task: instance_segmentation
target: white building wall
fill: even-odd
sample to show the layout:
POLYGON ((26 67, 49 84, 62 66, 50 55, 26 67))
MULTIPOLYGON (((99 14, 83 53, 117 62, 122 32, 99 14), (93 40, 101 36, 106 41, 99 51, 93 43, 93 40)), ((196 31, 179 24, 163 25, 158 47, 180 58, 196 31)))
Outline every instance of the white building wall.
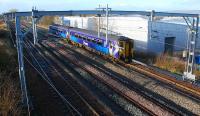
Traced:
MULTIPOLYGON (((111 30, 115 32, 120 33, 122 35, 135 40, 134 42, 134 46, 135 50, 146 51, 147 49, 148 33, 148 21, 146 19, 139 17, 110 17, 109 20, 109 30, 111 30)), ((104 24, 105 26, 105 23, 104 24)))
MULTIPOLYGON (((165 37, 175 37, 174 50, 178 51, 180 50, 184 50, 185 47, 186 49, 186 43, 188 35, 187 36, 187 31, 188 27, 186 25, 178 24, 163 22, 148 22, 148 19, 143 18, 138 16, 139 17, 109 17, 109 30, 113 32, 118 33, 121 35, 134 39, 135 42, 134 45, 135 50, 141 51, 145 52, 160 53, 164 52, 165 42, 165 37), (152 29, 150 33, 148 32, 152 29)), ((66 17, 64 19, 66 20, 70 20, 70 26, 75 27, 91 30, 97 31, 98 21, 97 17, 66 17)), ((105 32, 106 25, 106 21, 105 17, 101 17, 101 32, 105 32)), ((200 49, 200 43, 199 40, 197 45, 200 49)))
POLYGON ((149 25, 153 25, 149 27, 152 28, 151 35, 148 42, 148 50, 151 52, 161 53, 164 52, 165 42, 165 38, 168 37, 175 37, 174 46, 174 50, 177 51, 182 50, 186 48, 187 34, 187 26, 178 24, 167 23, 161 22, 149 22, 149 25))
POLYGON ((88 28, 87 23, 88 25, 88 18, 82 17, 64 17, 64 20, 70 20, 70 26, 73 27, 81 28, 86 29, 88 28))
MULTIPOLYGON (((165 42, 165 38, 168 37, 175 37, 174 46, 174 51, 180 51, 185 50, 187 46, 188 34, 188 27, 187 25, 171 23, 161 22, 149 22, 149 28, 152 28, 151 37, 149 37, 148 42, 148 50, 149 52, 162 53, 164 52, 165 42), (152 23, 152 27, 151 25, 152 23)), ((199 48, 200 46, 200 42, 198 38, 197 40, 197 48, 199 48)))

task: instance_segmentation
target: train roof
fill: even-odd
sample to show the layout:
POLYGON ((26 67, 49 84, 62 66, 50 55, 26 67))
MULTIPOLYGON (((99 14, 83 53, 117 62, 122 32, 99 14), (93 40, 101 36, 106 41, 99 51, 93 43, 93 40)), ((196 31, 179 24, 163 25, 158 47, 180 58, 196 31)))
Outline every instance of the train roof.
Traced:
MULTIPOLYGON (((70 30, 81 34, 86 35, 92 36, 96 38, 100 38, 98 37, 98 32, 90 30, 82 29, 73 27, 69 27, 61 25, 53 25, 51 26, 55 26, 60 29, 64 29, 68 28, 70 30)), ((128 41, 129 38, 123 36, 119 36, 108 34, 108 40, 116 41, 117 40, 121 40, 124 39, 122 40, 127 39, 128 41)), ((106 39, 106 35, 103 33, 101 33, 100 39, 106 40, 104 39, 106 39)))
MULTIPOLYGON (((83 29, 77 28, 73 28, 75 27, 71 28, 70 29, 70 30, 75 31, 79 33, 88 35, 92 36, 96 38, 100 38, 98 37, 98 32, 90 30, 83 29)), ((116 40, 120 39, 120 36, 112 35, 108 34, 108 39, 111 40, 116 40)), ((100 37, 101 39, 105 40, 106 39, 106 35, 104 33, 100 33, 100 37)))

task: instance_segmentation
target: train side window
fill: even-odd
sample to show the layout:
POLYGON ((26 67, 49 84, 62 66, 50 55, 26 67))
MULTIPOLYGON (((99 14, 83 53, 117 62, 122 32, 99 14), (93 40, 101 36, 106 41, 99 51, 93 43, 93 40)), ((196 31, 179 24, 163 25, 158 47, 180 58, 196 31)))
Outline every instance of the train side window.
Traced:
POLYGON ((87 41, 90 42, 91 40, 87 38, 87 41))
POLYGON ((91 41, 91 38, 89 37, 87 37, 87 41, 91 42, 89 41, 91 41))
POLYGON ((98 45, 104 45, 100 42, 97 42, 98 45))
POLYGON ((83 40, 86 40, 86 37, 84 36, 82 36, 83 40))
POLYGON ((91 37, 87 37, 89 38, 91 42, 96 43, 95 39, 91 37))
POLYGON ((97 40, 97 44, 99 45, 103 45, 102 40, 97 40))
POLYGON ((73 35, 76 37, 78 37, 78 34, 76 33, 73 35))
POLYGON ((80 38, 82 37, 78 34, 77 37, 80 38))
POLYGON ((97 43, 96 42, 93 38, 92 41, 93 43, 97 43))

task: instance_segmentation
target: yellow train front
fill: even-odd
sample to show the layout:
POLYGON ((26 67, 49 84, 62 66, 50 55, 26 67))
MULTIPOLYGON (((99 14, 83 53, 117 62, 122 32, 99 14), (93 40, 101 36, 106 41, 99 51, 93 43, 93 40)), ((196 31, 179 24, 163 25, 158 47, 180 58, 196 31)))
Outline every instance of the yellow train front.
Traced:
POLYGON ((119 52, 119 59, 120 59, 126 62, 130 62, 128 63, 132 62, 133 54, 133 49, 134 41, 131 39, 125 37, 121 37, 119 40, 119 49, 120 47, 119 52))

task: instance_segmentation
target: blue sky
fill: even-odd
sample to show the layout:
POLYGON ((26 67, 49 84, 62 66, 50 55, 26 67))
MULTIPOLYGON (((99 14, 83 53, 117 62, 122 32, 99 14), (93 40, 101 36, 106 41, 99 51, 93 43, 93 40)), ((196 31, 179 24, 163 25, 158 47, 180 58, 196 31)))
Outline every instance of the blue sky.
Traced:
POLYGON ((31 10, 32 6, 36 6, 38 10, 74 10, 93 9, 99 6, 98 5, 98 4, 105 5, 108 3, 110 8, 117 10, 151 10, 164 11, 183 10, 200 10, 200 1, 198 0, 0 0, 0 13, 5 12, 6 12, 10 9, 15 8, 19 10, 20 11, 26 11, 31 10))

